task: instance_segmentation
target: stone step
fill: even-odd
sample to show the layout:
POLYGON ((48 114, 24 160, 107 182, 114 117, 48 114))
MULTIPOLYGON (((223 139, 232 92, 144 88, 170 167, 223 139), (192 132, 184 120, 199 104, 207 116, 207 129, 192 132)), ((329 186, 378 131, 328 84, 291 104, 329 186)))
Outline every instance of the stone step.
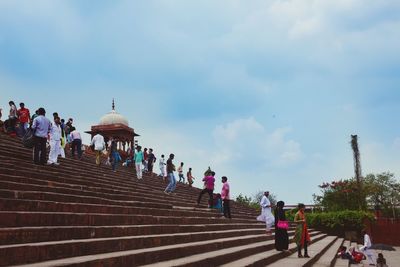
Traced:
MULTIPOLYGON (((196 254, 189 257, 173 259, 173 260, 158 262, 160 263, 154 263, 144 266, 148 267, 152 266, 156 267, 169 266, 185 266, 189 267, 214 266, 221 266, 225 264, 228 266, 242 266, 236 264, 236 260, 240 259, 244 257, 249 258, 253 258, 253 255, 264 254, 268 252, 273 250, 274 244, 273 236, 270 236, 268 239, 263 241, 244 245, 241 246, 231 247, 210 252, 196 254), (235 261, 235 264, 232 264, 232 261, 235 261)), ((325 235, 314 232, 309 233, 314 237, 318 239, 323 238, 325 235)), ((294 234, 294 230, 289 233, 294 234)))
POLYGON ((67 240, 48 242, 20 244, 21 245, 10 245, 0 246, 0 266, 5 266, 13 264, 20 264, 31 263, 49 260, 54 260, 62 258, 74 257, 97 254, 128 250, 133 250, 154 247, 173 245, 178 244, 182 245, 195 242, 206 241, 217 239, 225 239, 235 237, 239 237, 243 238, 247 236, 252 240, 257 236, 265 237, 262 229, 242 229, 238 230, 233 230, 211 231, 192 233, 182 233, 158 235, 130 236, 106 238, 95 238, 76 240, 67 240))
POLYGON ((180 244, 171 245, 140 249, 98 254, 78 257, 66 258, 58 260, 40 262, 38 264, 20 265, 17 266, 38 266, 42 267, 55 266, 83 266, 87 267, 92 266, 137 266, 156 263, 157 262, 170 260, 179 257, 187 257, 202 252, 210 252, 228 248, 261 242, 268 238, 264 235, 249 235, 244 236, 216 239, 197 242, 192 242, 184 245, 180 244))
POLYGON ((298 258, 297 253, 293 253, 293 254, 289 256, 274 262, 267 266, 274 267, 288 266, 299 267, 304 267, 313 266, 314 263, 319 260, 319 259, 325 252, 325 251, 329 249, 332 244, 334 244, 337 239, 337 236, 326 236, 326 237, 318 241, 311 243, 308 248, 308 253, 310 256, 310 258, 298 258))
POLYGON ((335 264, 337 257, 337 253, 339 249, 342 245, 344 241, 344 238, 338 238, 332 245, 321 257, 313 266, 316 267, 333 267, 335 264))
POLYGON ((162 216, 127 214, 111 214, 87 213, 35 212, 0 211, 0 216, 2 219, 0 222, 0 227, 16 227, 39 226, 67 226, 71 225, 78 226, 92 226, 111 225, 150 224, 210 224, 226 222, 227 223, 254 223, 254 220, 238 219, 227 219, 208 217, 182 217, 162 216))
POLYGON ((186 216, 193 217, 205 217, 218 216, 213 212, 211 212, 206 209, 187 209, 173 208, 172 206, 162 207, 152 207, 146 206, 147 202, 137 202, 135 206, 128 206, 106 205, 75 203, 68 203, 49 201, 12 199, 6 199, 0 198, 0 210, 5 211, 25 211, 27 210, 37 212, 59 212, 82 213, 120 214, 138 214, 143 215, 166 216, 171 216, 182 217, 186 216))
MULTIPOLYGON (((220 266, 226 267, 231 266, 268 266, 278 260, 287 257, 293 253, 297 251, 296 245, 290 237, 289 240, 289 247, 288 252, 283 252, 272 249, 255 254, 245 257, 241 257, 240 259, 232 261, 232 260, 220 266)), ((318 232, 310 231, 310 235, 315 242, 316 242, 326 237, 328 235, 318 232)), ((284 266, 290 266, 288 265, 281 265, 284 266)), ((274 245, 274 240, 272 242, 274 245)))
POLYGON ((242 229, 260 229, 264 230, 264 225, 257 223, 228 223, 230 224, 224 223, 218 224, 193 224, 189 225, 179 224, 171 224, 135 225, 121 225, 99 226, 50 226, 28 227, 6 228, 0 228, 0 245, 26 243, 56 241, 72 239, 105 238, 110 237, 144 235, 157 234, 168 234, 194 232, 216 231, 242 229))

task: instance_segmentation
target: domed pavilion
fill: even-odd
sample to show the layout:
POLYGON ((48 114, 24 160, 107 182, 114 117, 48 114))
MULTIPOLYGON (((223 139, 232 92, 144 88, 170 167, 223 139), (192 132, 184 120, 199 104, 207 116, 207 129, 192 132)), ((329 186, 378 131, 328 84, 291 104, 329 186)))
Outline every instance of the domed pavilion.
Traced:
POLYGON ((92 137, 98 133, 99 133, 104 137, 106 142, 111 139, 117 140, 118 148, 120 150, 125 151, 129 148, 127 147, 134 148, 134 140, 135 136, 140 136, 136 134, 133 128, 129 127, 129 123, 127 119, 122 115, 115 111, 114 99, 113 98, 112 106, 112 110, 101 118, 98 125, 91 126, 91 131, 85 131, 92 137))

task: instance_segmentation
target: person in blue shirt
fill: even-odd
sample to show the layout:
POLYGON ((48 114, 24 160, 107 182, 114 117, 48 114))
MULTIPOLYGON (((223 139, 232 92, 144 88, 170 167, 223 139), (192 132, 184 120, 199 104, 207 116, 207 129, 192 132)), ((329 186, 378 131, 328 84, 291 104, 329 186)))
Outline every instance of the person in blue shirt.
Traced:
POLYGON ((45 117, 46 112, 44 108, 39 108, 38 111, 38 116, 34 119, 32 124, 32 128, 34 131, 34 164, 43 165, 45 165, 46 161, 46 153, 47 153, 46 149, 46 145, 48 137, 48 135, 51 129, 51 123, 49 119, 45 117))

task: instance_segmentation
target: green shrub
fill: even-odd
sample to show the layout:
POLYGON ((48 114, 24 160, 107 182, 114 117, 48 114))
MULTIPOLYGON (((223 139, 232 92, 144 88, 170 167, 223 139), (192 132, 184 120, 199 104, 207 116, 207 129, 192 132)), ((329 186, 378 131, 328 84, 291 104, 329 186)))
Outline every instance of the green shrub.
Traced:
MULTIPOLYGON (((307 222, 308 226, 312 228, 326 232, 333 235, 343 236, 346 231, 355 231, 359 234, 365 227, 365 220, 374 220, 374 216, 373 213, 363 211, 343 210, 345 211, 327 212, 306 213, 307 222)), ((290 216, 292 216, 293 212, 288 212, 288 218, 294 218, 290 216)))

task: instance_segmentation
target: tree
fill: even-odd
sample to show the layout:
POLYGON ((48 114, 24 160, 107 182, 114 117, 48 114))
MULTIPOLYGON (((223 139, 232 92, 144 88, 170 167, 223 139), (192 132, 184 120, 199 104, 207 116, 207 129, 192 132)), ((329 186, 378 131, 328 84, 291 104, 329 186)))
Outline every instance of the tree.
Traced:
POLYGON ((375 175, 373 174, 368 174, 363 180, 363 185, 360 192, 356 178, 353 178, 345 180, 333 181, 330 183, 324 183, 320 186, 322 193, 321 195, 313 195, 315 203, 320 205, 328 211, 357 210, 361 207, 361 210, 366 210, 370 207, 377 207, 381 208, 385 216, 396 217, 396 209, 400 204, 400 183, 395 179, 394 174, 387 172, 375 175), (364 201, 360 202, 359 203, 360 199, 364 201))
POLYGON ((397 217, 396 213, 396 209, 400 204, 400 183, 396 179, 393 173, 388 172, 384 172, 376 175, 372 174, 367 175, 364 179, 364 186, 366 193, 367 197, 367 201, 370 206, 381 209, 384 215, 392 217, 397 217))
POLYGON ((363 194, 363 192, 358 193, 358 184, 355 178, 345 180, 333 181, 330 183, 324 183, 318 187, 320 187, 323 195, 313 195, 315 203, 321 206, 328 211, 353 210, 359 210, 361 205, 361 209, 366 209, 366 205, 365 201, 361 203, 358 201, 366 197, 360 197, 359 194, 363 194))

